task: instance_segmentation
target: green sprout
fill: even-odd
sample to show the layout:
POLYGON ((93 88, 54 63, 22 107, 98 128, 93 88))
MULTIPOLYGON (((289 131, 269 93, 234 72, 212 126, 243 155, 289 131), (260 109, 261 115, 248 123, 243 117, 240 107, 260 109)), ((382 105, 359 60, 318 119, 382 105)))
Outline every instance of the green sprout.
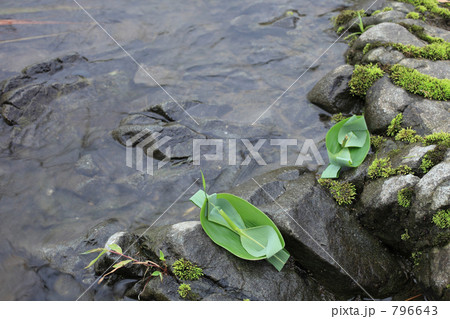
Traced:
POLYGON ((405 234, 404 232, 401 236, 401 240, 406 241, 410 239, 410 236, 408 232, 408 229, 405 229, 405 234))

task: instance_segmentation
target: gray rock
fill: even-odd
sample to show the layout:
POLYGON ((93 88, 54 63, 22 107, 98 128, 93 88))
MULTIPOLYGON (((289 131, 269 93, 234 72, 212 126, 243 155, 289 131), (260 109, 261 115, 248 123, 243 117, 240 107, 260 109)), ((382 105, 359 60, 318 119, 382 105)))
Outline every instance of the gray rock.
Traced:
POLYGON ((362 100, 351 95, 348 83, 350 81, 353 71, 353 67, 349 65, 342 65, 325 75, 313 88, 308 94, 308 99, 313 103, 319 106, 329 113, 348 112, 355 110, 360 110, 362 107, 362 100))
POLYGON ((442 131, 449 132, 450 130, 450 122, 442 119, 448 119, 450 115, 450 102, 446 101, 438 101, 419 98, 415 98, 403 112, 403 127, 411 127, 416 130, 418 134, 424 135, 442 131))
POLYGON ((419 182, 420 178, 413 175, 401 175, 399 176, 395 176, 388 178, 382 178, 368 184, 365 188, 361 196, 361 201, 369 214, 377 214, 379 218, 384 218, 379 214, 386 211, 390 214, 392 207, 398 205, 397 200, 397 193, 402 189, 408 187, 414 187, 419 182))
POLYGON ((386 74, 384 77, 375 82, 366 94, 365 118, 369 129, 372 133, 381 133, 385 132, 391 121, 397 114, 403 112, 407 106, 419 98, 407 92, 403 89, 393 84, 386 74))
POLYGON ((444 29, 437 27, 435 27, 421 20, 403 19, 401 19, 395 22, 404 24, 413 25, 417 25, 423 27, 426 34, 430 35, 430 36, 443 38, 446 42, 450 41, 450 32, 444 29))
POLYGON ((275 222, 285 238, 288 250, 298 263, 313 273, 316 278, 333 291, 344 293, 356 292, 364 294, 361 289, 349 276, 353 277, 359 284, 371 293, 379 297, 397 289, 403 284, 405 279, 397 263, 385 250, 378 241, 373 238, 363 229, 359 227, 357 222, 347 210, 337 205, 328 192, 316 183, 316 176, 311 173, 303 173, 296 180, 283 181, 285 191, 271 196, 257 196, 261 191, 260 184, 265 190, 282 173, 293 168, 285 168, 262 175, 255 179, 258 185, 252 180, 237 187, 231 192, 253 202, 258 201, 258 207, 267 214, 275 222))
POLYGON ((415 274, 420 284, 421 284, 427 288, 431 288, 432 291, 437 298, 443 300, 449 300, 450 296, 449 290, 447 287, 450 280, 450 262, 449 258, 450 254, 450 244, 448 244, 444 247, 436 247, 429 251, 426 256, 422 256, 417 269, 415 269, 415 274))
POLYGON ((187 110, 201 103, 202 102, 194 100, 192 101, 184 101, 177 103, 172 101, 166 102, 148 107, 143 110, 145 112, 152 112, 161 115, 165 120, 170 121, 176 121, 186 117, 186 113, 182 109, 187 110))
POLYGON ((365 32, 356 40, 353 46, 354 49, 362 49, 366 44, 371 43, 390 43, 388 42, 401 43, 407 45, 414 45, 420 47, 427 45, 425 42, 420 40, 413 35, 405 28, 395 23, 386 22, 376 25, 365 32))
POLYGON ((444 209, 450 205, 450 161, 448 157, 447 160, 438 164, 432 168, 431 168, 429 172, 423 176, 415 188, 416 198, 413 208, 416 213, 416 220, 420 220, 425 216, 430 215, 434 212, 440 209, 444 209))
POLYGON ((415 69, 421 73, 434 77, 441 79, 446 79, 450 73, 450 64, 446 61, 431 61, 423 59, 403 59, 399 64, 409 68, 415 69))
MULTIPOLYGON (((368 26, 378 25, 379 24, 389 22, 396 22, 400 19, 402 19, 405 17, 405 13, 399 11, 393 10, 391 11, 381 12, 373 16, 362 17, 363 25, 367 27, 368 26)), ((360 30, 358 23, 359 25, 359 19, 357 18, 351 21, 346 25, 351 26, 349 30, 351 32, 359 32, 360 30)), ((346 29, 349 27, 345 28, 346 29)))
POLYGON ((415 174, 421 174, 423 173, 420 167, 423 158, 425 154, 429 151, 433 150, 437 145, 422 146, 421 144, 410 144, 401 149, 400 152, 391 157, 391 162, 393 167, 397 167, 401 165, 407 165, 412 169, 415 174))
POLYGON ((405 58, 404 56, 401 52, 387 48, 383 47, 379 47, 372 50, 371 50, 365 55, 364 56, 362 60, 363 62, 372 63, 376 63, 378 62, 382 64, 394 64, 398 63, 405 58))
MULTIPOLYGON (((253 300, 319 300, 333 298, 329 293, 321 292, 321 287, 309 277, 301 276, 296 272, 295 267, 286 265, 280 273, 271 265, 265 261, 259 261, 253 262, 239 259, 222 248, 214 244, 202 229, 200 222, 192 221, 150 229, 141 239, 138 245, 131 245, 127 252, 133 254, 139 251, 141 258, 157 259, 159 250, 163 251, 169 265, 179 258, 184 258, 194 263, 203 269, 204 275, 198 281, 189 281, 193 294, 191 299, 200 300, 242 300, 247 298, 253 300)), ((127 292, 128 296, 136 299, 140 293, 140 299, 147 300, 182 300, 177 291, 180 281, 172 275, 166 275, 162 282, 156 278, 150 281, 143 292, 143 281, 139 282, 127 292)), ((132 242, 136 235, 120 233, 108 241, 123 245, 132 242)), ((111 256, 105 256, 100 264, 107 265, 114 261, 111 256)), ((141 270, 135 269, 135 271, 127 275, 137 277, 142 276, 141 270)), ((104 272, 103 266, 99 266, 96 272, 104 272)), ((135 234, 142 234, 142 230, 137 230, 135 234)))

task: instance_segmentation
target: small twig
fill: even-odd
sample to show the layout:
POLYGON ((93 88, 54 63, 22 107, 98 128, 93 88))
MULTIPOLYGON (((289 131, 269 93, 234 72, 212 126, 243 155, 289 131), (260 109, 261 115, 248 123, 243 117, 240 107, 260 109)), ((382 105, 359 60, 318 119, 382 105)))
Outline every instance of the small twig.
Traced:
POLYGON ((406 301, 410 301, 417 298, 418 297, 422 296, 422 294, 418 294, 418 295, 411 297, 405 300, 406 301))

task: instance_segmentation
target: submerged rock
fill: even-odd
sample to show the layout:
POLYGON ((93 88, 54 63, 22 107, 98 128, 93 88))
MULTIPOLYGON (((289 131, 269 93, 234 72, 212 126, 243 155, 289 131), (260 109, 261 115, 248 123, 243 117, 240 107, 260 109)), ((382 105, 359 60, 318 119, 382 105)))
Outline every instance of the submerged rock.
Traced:
POLYGON ((326 190, 321 187, 316 181, 316 176, 311 173, 301 173, 298 178, 283 182, 283 192, 278 191, 269 196, 254 195, 262 193, 258 183, 265 190, 273 189, 273 184, 279 175, 284 173, 287 169, 280 169, 261 176, 255 179, 258 184, 252 180, 236 188, 232 192, 254 203, 258 202, 258 207, 269 216, 277 224, 287 243, 287 248, 299 264, 313 273, 316 278, 332 291, 343 293, 359 293, 365 297, 365 293, 355 281, 376 297, 386 296, 394 292, 405 283, 406 279, 402 271, 402 266, 365 230, 359 227, 357 220, 353 217, 347 209, 338 206, 326 190))
POLYGON ((323 108, 327 112, 332 113, 358 111, 363 108, 363 101, 357 97, 351 95, 348 83, 350 81, 354 68, 349 65, 342 65, 325 75, 313 88, 308 94, 308 99, 313 103, 323 108))
MULTIPOLYGON (((159 250, 164 251, 168 266, 180 258, 184 258, 202 268, 204 275, 195 281, 185 281, 191 286, 192 292, 187 299, 202 300, 241 300, 245 299, 256 300, 327 300, 334 299, 333 295, 327 292, 310 277, 306 275, 293 265, 286 265, 280 273, 271 265, 264 260, 253 262, 240 259, 213 243, 202 229, 200 222, 192 221, 166 226, 150 228, 138 241, 134 240, 141 235, 145 229, 136 230, 134 234, 128 233, 118 233, 109 239, 109 243, 115 243, 125 246, 131 244, 131 248, 127 252, 132 255, 140 251, 140 258, 152 260, 158 262, 159 250)), ((151 279, 149 283, 143 291, 144 281, 137 282, 126 294, 130 297, 143 300, 183 300, 177 292, 179 285, 183 282, 171 273, 163 277, 162 283, 158 278, 151 279)), ((113 256, 105 256, 96 271, 100 273, 106 270, 106 266, 114 262, 113 256)), ((127 270, 127 277, 142 277, 142 269, 127 270)))

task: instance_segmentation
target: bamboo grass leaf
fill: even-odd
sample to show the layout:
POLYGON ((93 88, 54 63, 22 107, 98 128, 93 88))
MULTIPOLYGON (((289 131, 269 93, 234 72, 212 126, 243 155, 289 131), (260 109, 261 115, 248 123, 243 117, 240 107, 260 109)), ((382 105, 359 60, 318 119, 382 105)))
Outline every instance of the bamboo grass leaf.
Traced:
POLYGON ((241 242, 244 248, 251 254, 256 257, 266 256, 266 258, 270 258, 283 248, 277 235, 274 229, 267 225, 255 227, 252 228, 242 229, 241 242))
POLYGON ((333 126, 328 132, 326 138, 326 145, 329 158, 330 164, 322 174, 321 178, 337 178, 341 167, 343 166, 352 167, 357 167, 363 162, 370 148, 370 137, 364 117, 355 115, 350 118, 342 120, 333 126))
POLYGON ((122 250, 121 247, 116 244, 110 244, 109 247, 111 250, 116 252, 120 254, 122 254, 122 250))

